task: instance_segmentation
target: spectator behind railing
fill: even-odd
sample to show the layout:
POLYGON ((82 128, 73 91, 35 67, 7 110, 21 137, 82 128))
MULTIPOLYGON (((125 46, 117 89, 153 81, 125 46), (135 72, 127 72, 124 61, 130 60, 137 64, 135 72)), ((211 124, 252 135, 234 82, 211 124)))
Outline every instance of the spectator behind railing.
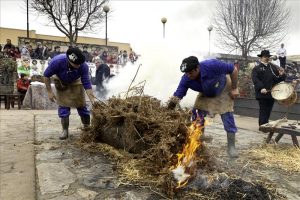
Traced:
POLYGON ((21 58, 21 51, 20 53, 19 47, 14 47, 14 58, 21 58))
POLYGON ((118 59, 117 64, 122 65, 123 65, 123 52, 121 49, 118 55, 118 59))
POLYGON ((56 46, 55 45, 54 50, 51 54, 50 57, 51 59, 60 54, 61 54, 60 50, 60 46, 56 46))
POLYGON ((123 64, 125 64, 125 66, 128 60, 128 55, 126 50, 124 50, 123 53, 123 64))
POLYGON ((7 38, 6 43, 3 48, 3 51, 6 52, 7 52, 12 48, 13 44, 12 44, 10 39, 8 39, 7 38))
POLYGON ((103 52, 100 57, 101 58, 103 62, 107 63, 107 59, 108 55, 107 51, 103 51, 103 52))
POLYGON ((41 43, 39 42, 37 42, 36 45, 37 46, 35 50, 34 51, 33 57, 31 58, 36 59, 41 59, 42 61, 43 57, 43 48, 41 43))
POLYGON ((26 94, 27 91, 30 84, 30 82, 28 78, 28 75, 22 73, 21 72, 20 77, 17 81, 17 88, 18 92, 22 94, 26 94))
POLYGON ((86 62, 91 62, 92 61, 92 57, 91 54, 86 50, 88 49, 87 46, 83 46, 83 51, 82 52, 85 58, 86 62))
POLYGON ((25 42, 25 44, 21 49, 21 57, 25 57, 29 59, 31 58, 29 49, 30 43, 29 42, 25 42))

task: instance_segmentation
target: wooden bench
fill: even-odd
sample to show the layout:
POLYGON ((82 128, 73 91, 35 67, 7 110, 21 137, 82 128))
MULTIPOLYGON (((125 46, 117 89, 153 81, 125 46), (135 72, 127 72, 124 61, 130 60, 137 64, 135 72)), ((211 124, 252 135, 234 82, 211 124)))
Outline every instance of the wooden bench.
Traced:
POLYGON ((4 108, 7 109, 7 94, 0 94, 0 108, 1 110, 2 101, 4 104, 4 108))
POLYGON ((297 136, 300 136, 300 121, 290 120, 281 120, 283 119, 275 121, 259 126, 259 130, 265 133, 269 133, 266 142, 269 143, 274 133, 278 133, 279 134, 275 137, 275 141, 277 144, 284 134, 290 135, 294 146, 300 148, 297 136))
POLYGON ((3 94, 0 96, 4 96, 5 100, 5 109, 10 109, 10 107, 14 108, 15 102, 18 106, 18 109, 21 109, 22 101, 24 97, 24 94, 3 94))

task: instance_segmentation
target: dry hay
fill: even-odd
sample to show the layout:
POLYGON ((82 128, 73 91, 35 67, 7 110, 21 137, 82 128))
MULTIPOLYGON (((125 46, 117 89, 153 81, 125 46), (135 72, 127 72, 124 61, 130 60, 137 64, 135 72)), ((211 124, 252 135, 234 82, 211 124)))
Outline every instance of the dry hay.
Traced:
POLYGON ((300 172, 300 149, 289 145, 277 144, 267 144, 263 145, 258 147, 259 148, 254 148, 249 150, 249 155, 254 161, 259 163, 265 165, 266 167, 279 168, 289 173, 300 172))
MULTIPOLYGON (((134 96, 126 99, 114 98, 110 98, 107 103, 99 102, 93 105, 91 129, 80 136, 80 143, 81 148, 102 150, 114 158, 121 160, 119 167, 121 180, 124 184, 145 182, 145 185, 169 187, 164 183, 168 180, 164 179, 170 172, 169 168, 177 163, 177 153, 181 152, 187 139, 188 127, 190 124, 190 114, 188 110, 182 110, 172 111, 161 105, 161 103, 158 99, 148 96, 134 96), (102 142, 107 143, 119 149, 119 153, 109 150, 102 144, 96 142, 102 142), (117 155, 122 154, 123 156, 117 155)), ((203 155, 197 161, 198 165, 205 166, 208 162, 204 147, 198 150, 203 155)), ((171 188, 164 188, 167 190, 171 188)))
MULTIPOLYGON (((183 147, 187 140, 187 128, 190 124, 190 113, 186 110, 182 110, 172 111, 162 106, 160 101, 155 98, 148 96, 134 96, 126 99, 114 98, 109 99, 107 103, 101 102, 94 104, 92 114, 93 114, 92 123, 90 129, 82 134, 78 143, 81 148, 91 151, 99 151, 103 152, 110 157, 117 160, 118 165, 119 179, 122 185, 126 185, 147 188, 165 198, 169 197, 183 199, 238 199, 244 196, 247 200, 250 196, 247 191, 257 191, 262 188, 261 192, 256 193, 259 199, 268 199, 263 195, 270 195, 271 191, 258 184, 242 183, 230 178, 228 179, 230 183, 226 189, 220 187, 194 191, 187 187, 182 189, 176 189, 176 182, 170 172, 170 167, 177 163, 177 158, 176 154, 182 151, 183 147), (240 189, 241 184, 245 184, 245 188, 240 189), (108 145, 102 143, 107 143, 117 148, 116 149, 108 145)), ((198 156, 196 160, 197 167, 202 170, 207 175, 216 173, 217 170, 213 160, 214 156, 211 156, 203 144, 197 152, 198 156)))
POLYGON ((91 127, 89 134, 82 135, 81 140, 87 142, 104 142, 128 152, 138 154, 139 157, 146 158, 150 161, 155 163, 156 167, 161 168, 167 166, 170 160, 177 159, 176 154, 181 151, 183 145, 186 141, 187 127, 190 115, 187 111, 171 111, 161 106, 161 102, 154 98, 147 96, 140 97, 134 96, 127 99, 113 98, 109 99, 107 104, 101 103, 95 104, 93 108, 93 117, 91 127))

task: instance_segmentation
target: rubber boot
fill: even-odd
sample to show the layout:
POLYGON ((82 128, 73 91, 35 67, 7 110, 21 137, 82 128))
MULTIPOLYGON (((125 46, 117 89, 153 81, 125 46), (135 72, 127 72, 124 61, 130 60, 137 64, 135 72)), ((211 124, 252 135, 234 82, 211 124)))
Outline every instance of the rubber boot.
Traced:
POLYGON ((88 128, 90 125, 90 115, 86 115, 84 116, 79 116, 81 117, 81 121, 83 125, 84 128, 88 128))
POLYGON ((228 132, 227 135, 227 141, 228 143, 227 152, 230 158, 237 158, 238 156, 238 154, 235 147, 235 133, 232 133, 228 132))
POLYGON ((59 138, 59 139, 64 140, 68 138, 68 134, 69 134, 68 130, 69 126, 69 117, 65 117, 67 118, 61 118, 61 122, 63 130, 60 137, 59 138))

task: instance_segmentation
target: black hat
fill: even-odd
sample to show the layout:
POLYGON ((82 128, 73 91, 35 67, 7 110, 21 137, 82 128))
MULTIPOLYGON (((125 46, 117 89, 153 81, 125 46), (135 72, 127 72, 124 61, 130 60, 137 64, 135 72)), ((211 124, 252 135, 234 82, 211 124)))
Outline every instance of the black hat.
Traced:
POLYGON ((260 52, 262 53, 257 55, 259 57, 267 56, 265 57, 271 57, 272 55, 271 56, 269 50, 264 50, 260 52))
POLYGON ((182 63, 180 67, 180 70, 183 72, 189 72, 194 69, 197 68, 198 64, 199 66, 199 62, 197 58, 198 57, 193 56, 189 56, 191 57, 185 58, 182 62, 182 63))
POLYGON ((85 58, 81 50, 76 47, 72 48, 70 48, 68 49, 66 55, 67 53, 67 57, 69 61, 70 62, 76 64, 81 64, 85 62, 85 58))

